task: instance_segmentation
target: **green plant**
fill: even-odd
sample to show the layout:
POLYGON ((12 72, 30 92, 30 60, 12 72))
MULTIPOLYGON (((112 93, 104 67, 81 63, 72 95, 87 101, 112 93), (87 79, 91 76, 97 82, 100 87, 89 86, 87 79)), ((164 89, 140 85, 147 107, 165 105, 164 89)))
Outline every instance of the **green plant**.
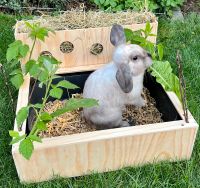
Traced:
POLYGON ((108 11, 120 11, 130 9, 136 11, 141 11, 148 10, 153 11, 158 8, 158 7, 154 1, 144 0, 136 1, 138 0, 91 0, 91 2, 96 4, 100 9, 108 11))
POLYGON ((152 28, 149 22, 147 22, 146 25, 145 29, 142 29, 135 32, 129 29, 125 29, 125 33, 127 42, 129 42, 133 44, 137 44, 141 46, 148 51, 151 55, 153 60, 153 64, 148 70, 151 74, 151 75, 155 77, 157 82, 161 84, 163 88, 167 91, 172 91, 176 93, 180 100, 180 92, 179 81, 178 77, 174 74, 173 74, 171 66, 169 62, 167 61, 163 61, 163 52, 164 52, 162 44, 157 44, 157 45, 149 41, 148 38, 150 36, 155 36, 152 32, 152 28))
POLYGON ((139 0, 141 1, 133 0, 90 0, 91 2, 96 4, 100 9, 108 11, 118 11, 130 9, 136 11, 142 11, 163 12, 170 16, 172 15, 172 10, 179 7, 183 4, 185 0, 139 0))
POLYGON ((19 0, 1 0, 0 5, 4 6, 9 7, 15 10, 21 10, 23 6, 24 7, 37 7, 54 8, 59 10, 61 9, 62 11, 64 7, 67 2, 65 1, 67 0, 56 0, 58 1, 50 0, 44 0, 40 1, 36 0, 23 0, 25 1, 19 0))
POLYGON ((172 16, 172 10, 177 8, 181 6, 182 6, 185 1, 186 0, 156 0, 156 2, 161 12, 164 12, 168 14, 166 15, 172 16))
MULTIPOLYGON (((12 66, 18 64, 20 60, 30 54, 27 62, 24 69, 16 69, 11 72, 11 81, 14 86, 18 89, 22 84, 24 80, 24 75, 28 74, 34 79, 39 81, 39 87, 45 86, 46 89, 44 97, 42 99, 42 104, 32 104, 28 103, 28 105, 24 107, 19 110, 16 116, 16 120, 19 130, 20 130, 22 124, 27 118, 29 113, 29 109, 33 108, 36 114, 36 119, 33 125, 32 131, 28 134, 21 134, 20 131, 15 130, 8 131, 10 135, 13 139, 10 144, 14 144, 20 142, 19 147, 19 151, 26 159, 30 159, 34 148, 33 142, 42 142, 41 138, 37 136, 39 131, 47 130, 46 124, 56 117, 66 112, 74 110, 78 108, 87 107, 91 107, 98 104, 95 99, 80 99, 70 98, 65 104, 63 108, 56 111, 50 114, 44 111, 44 107, 47 101, 50 96, 59 100, 63 94, 63 88, 70 89, 74 89, 79 87, 75 85, 66 80, 61 81, 55 85, 52 84, 53 79, 57 78, 56 72, 60 63, 53 57, 43 56, 39 56, 37 60, 32 59, 32 53, 34 49, 36 40, 44 41, 50 31, 49 29, 42 27, 38 24, 34 24, 26 23, 26 26, 30 29, 29 37, 34 41, 31 48, 27 45, 18 40, 9 45, 6 56, 8 61, 12 66)), ((30 95, 33 94, 31 90, 30 95)), ((33 86, 32 90, 35 88, 33 86)))

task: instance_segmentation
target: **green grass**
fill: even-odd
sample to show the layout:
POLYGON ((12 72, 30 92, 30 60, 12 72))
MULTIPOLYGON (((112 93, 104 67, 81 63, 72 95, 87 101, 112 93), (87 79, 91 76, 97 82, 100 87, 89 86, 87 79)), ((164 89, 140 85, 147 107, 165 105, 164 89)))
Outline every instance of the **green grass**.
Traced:
MULTIPOLYGON (((143 167, 133 168, 126 168, 118 171, 107 173, 97 174, 77 178, 59 179, 37 184, 23 185, 19 182, 11 154, 11 147, 9 146, 10 138, 7 131, 13 127, 14 115, 11 110, 11 103, 4 84, 1 77, 0 80, 0 160, 0 187, 71 187, 140 187, 179 187, 183 188, 190 187, 200 187, 200 145, 199 134, 198 136, 195 145, 194 151, 191 160, 171 163, 165 162, 154 165, 147 165, 143 167)), ((173 67, 175 67, 175 62, 176 50, 180 48, 184 65, 184 70, 187 86, 188 105, 190 110, 198 122, 200 123, 200 73, 200 16, 194 15, 189 15, 184 22, 171 22, 168 20, 161 19, 159 22, 159 41, 163 43, 165 47, 165 54, 164 58, 172 63, 173 67)), ((0 14, 0 61, 5 63, 5 56, 7 45, 14 40, 12 27, 15 22, 15 17, 0 14)), ((11 87, 14 99, 16 100, 17 92, 11 87)), ((7 65, 6 72, 10 71, 7 65)))

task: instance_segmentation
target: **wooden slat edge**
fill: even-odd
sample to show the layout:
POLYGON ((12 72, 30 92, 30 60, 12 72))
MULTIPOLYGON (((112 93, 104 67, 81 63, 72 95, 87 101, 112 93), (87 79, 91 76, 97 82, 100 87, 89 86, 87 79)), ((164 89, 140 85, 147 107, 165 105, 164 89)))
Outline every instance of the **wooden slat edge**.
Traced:
POLYGON ((168 122, 163 123, 151 124, 132 127, 128 127, 113 129, 97 131, 90 132, 71 135, 61 136, 49 138, 45 138, 43 139, 43 143, 35 143, 35 149, 41 149, 58 146, 59 145, 68 145, 66 144, 85 142, 97 140, 107 139, 111 139, 115 138, 120 137, 139 135, 143 135, 153 133, 158 133, 168 131, 172 131, 182 129, 187 129, 192 128, 197 129, 198 125, 195 123, 191 123, 187 124, 182 120, 178 121, 168 122))
MULTIPOLYGON (((29 90, 30 81, 30 77, 31 76, 27 75, 25 76, 24 77, 24 82, 20 88, 18 94, 17 106, 16 111, 16 115, 17 113, 22 107, 27 106, 28 102, 29 90)), ((26 120, 22 125, 21 129, 20 134, 25 134, 26 130, 26 120)), ((19 144, 17 143, 12 146, 12 151, 17 150, 15 149, 19 150, 18 149, 19 144)), ((16 131, 18 131, 18 127, 16 121, 16 120, 15 118, 14 129, 16 131)))
MULTIPOLYGON (((182 105, 176 94, 173 92, 167 92, 167 94, 174 106, 179 114, 183 120, 185 119, 183 110, 182 105)), ((192 115, 188 109, 188 116, 189 122, 192 122, 197 123, 193 116, 192 115)))
MULTIPOLYGON (((82 31, 87 29, 90 30, 90 29, 95 30, 103 28, 110 28, 113 26, 106 26, 102 27, 94 27, 86 28, 74 29, 70 29, 56 30, 55 32, 71 31, 73 30, 78 31, 82 31)), ((15 27, 16 28, 15 31, 16 36, 19 35, 25 35, 25 36, 29 34, 27 33, 18 33, 18 24, 24 21, 17 21, 15 27)), ((147 24, 145 23, 135 23, 133 24, 124 25, 122 24, 123 27, 130 27, 136 25, 142 26, 147 24)), ((152 25, 158 26, 158 22, 156 19, 154 22, 150 22, 151 26, 152 25)))

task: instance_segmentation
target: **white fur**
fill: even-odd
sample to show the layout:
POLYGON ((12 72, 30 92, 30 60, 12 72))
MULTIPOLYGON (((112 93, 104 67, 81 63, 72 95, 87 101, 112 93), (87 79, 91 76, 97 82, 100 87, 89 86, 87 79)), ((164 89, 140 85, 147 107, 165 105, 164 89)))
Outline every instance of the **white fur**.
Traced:
MULTIPOLYGON (((123 38, 120 40, 119 36, 115 39, 120 41, 120 43, 115 50, 113 54, 113 61, 96 71, 91 74, 86 81, 83 92, 83 98, 94 98, 99 101, 99 105, 91 108, 83 108, 83 114, 86 120, 87 121, 95 125, 99 129, 103 129, 108 128, 129 126, 129 123, 125 121, 122 121, 122 109, 128 104, 135 105, 140 107, 145 105, 145 102, 141 96, 142 91, 143 87, 143 79, 145 70, 152 64, 152 60, 144 49, 137 45, 131 45, 121 44, 121 40, 125 42, 123 38), (125 93, 121 88, 116 78, 116 74, 118 70, 122 64, 126 64, 126 65, 130 71, 130 79, 132 75, 133 85, 132 89, 129 93, 125 93), (133 57, 139 57, 136 59, 133 57)), ((121 29, 117 26, 112 30, 121 29)), ((112 40, 115 40, 114 34, 112 40)), ((116 32, 111 32, 111 36, 114 33, 116 32)))

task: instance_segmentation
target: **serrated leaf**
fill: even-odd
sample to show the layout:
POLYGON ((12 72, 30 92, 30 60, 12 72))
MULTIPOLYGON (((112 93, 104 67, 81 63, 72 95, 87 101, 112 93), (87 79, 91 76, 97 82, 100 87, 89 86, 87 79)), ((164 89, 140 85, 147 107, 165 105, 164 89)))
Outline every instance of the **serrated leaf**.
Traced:
POLYGON ((23 75, 21 74, 17 74, 13 76, 13 78, 12 76, 10 80, 12 84, 17 88, 15 89, 19 89, 22 84, 23 84, 24 80, 23 75))
POLYGON ((49 95, 54 98, 60 99, 62 97, 63 91, 61 88, 53 88, 52 90, 51 88, 49 95))
POLYGON ((133 38, 133 31, 130 29, 125 28, 124 31, 126 38, 126 40, 127 42, 132 40, 133 38))
POLYGON ((18 50, 18 46, 12 46, 14 47, 10 47, 7 49, 6 56, 7 61, 9 62, 17 58, 19 51, 18 50))
POLYGON ((95 99, 86 98, 78 99, 72 98, 68 100, 65 105, 62 109, 59 109, 50 115, 52 115, 52 117, 55 117, 67 112, 78 109, 79 108, 87 108, 92 107, 98 105, 98 101, 95 99))
POLYGON ((12 130, 10 130, 9 133, 10 136, 13 137, 19 137, 19 132, 12 130))
POLYGON ((27 158, 25 159, 29 160, 31 156, 34 149, 34 147, 32 141, 28 138, 24 139, 24 140, 20 142, 19 149, 20 154, 22 154, 24 158, 27 158))
POLYGON ((38 129, 42 131, 43 131, 47 130, 47 126, 45 122, 41 121, 39 121, 39 123, 38 121, 36 125, 37 129, 38 129))
POLYGON ((20 141, 26 137, 26 135, 21 135, 23 136, 19 136, 13 139, 10 143, 10 145, 12 145, 19 142, 20 141))
POLYGON ((80 88, 78 86, 66 80, 64 80, 60 81, 57 85, 57 87, 62 87, 68 89, 75 89, 80 88))
POLYGON ((177 76, 172 73, 172 69, 170 63, 166 61, 167 62, 158 61, 154 61, 152 66, 150 67, 151 75, 155 77, 157 82, 161 84, 166 91, 172 91, 176 93, 180 100, 180 93, 179 80, 177 76))
POLYGON ((49 79, 49 75, 48 71, 44 70, 41 70, 38 76, 38 80, 41 82, 45 82, 49 79))
POLYGON ((25 106, 27 107, 22 107, 18 112, 16 116, 16 119, 18 127, 20 127, 23 122, 27 119, 29 111, 29 106, 25 106))
POLYGON ((25 57, 29 50, 29 46, 25 44, 26 45, 22 44, 22 42, 18 40, 9 45, 9 48, 7 49, 6 58, 9 63, 10 61, 24 57, 25 57))
POLYGON ((9 74, 10 75, 22 74, 22 71, 20 69, 16 69, 9 74))
POLYGON ((22 43, 20 40, 17 40, 13 42, 14 43, 9 44, 9 47, 19 46, 23 44, 22 43))
POLYGON ((48 121, 52 120, 52 116, 48 113, 47 112, 43 112, 40 117, 41 120, 44 121, 48 121))
POLYGON ((42 139, 39 137, 35 135, 29 135, 31 136, 27 136, 33 141, 34 141, 42 143, 42 139))
POLYGON ((32 29, 33 29, 33 27, 30 23, 25 21, 26 22, 24 22, 27 28, 32 29))
POLYGON ((29 72, 32 77, 36 78, 41 71, 40 68, 41 67, 37 64, 33 64, 29 71, 29 72))
POLYGON ((25 45, 20 46, 19 51, 19 52, 21 56, 22 57, 26 57, 27 54, 29 50, 29 46, 25 44, 25 45))
POLYGON ((25 65, 25 69, 27 74, 29 72, 33 65, 37 63, 35 60, 31 60, 27 61, 27 63, 25 65))

